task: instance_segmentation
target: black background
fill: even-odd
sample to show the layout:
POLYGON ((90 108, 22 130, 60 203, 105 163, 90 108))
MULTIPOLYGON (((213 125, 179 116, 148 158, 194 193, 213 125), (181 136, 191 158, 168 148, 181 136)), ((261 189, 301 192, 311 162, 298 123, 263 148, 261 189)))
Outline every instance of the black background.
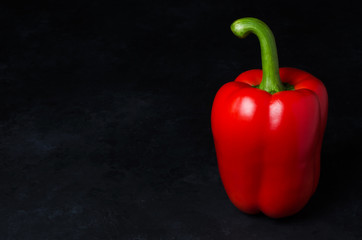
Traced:
POLYGON ((360 111, 362 51, 361 11, 359 6, 340 1, 322 3, 302 1, 298 3, 293 1, 277 4, 271 1, 126 1, 121 2, 91 1, 43 1, 34 3, 14 1, 0 4, 0 108, 0 239, 310 239, 362 239, 361 153, 362 115, 360 111), (240 212, 228 200, 219 177, 210 124, 210 113, 213 99, 217 91, 224 83, 234 80, 238 74, 249 69, 261 67, 259 43, 254 35, 242 40, 232 34, 229 27, 234 20, 249 16, 260 18, 270 26, 276 37, 280 66, 296 67, 308 71, 323 81, 329 93, 329 116, 321 157, 321 179, 317 191, 308 204, 300 213, 284 219, 274 220, 261 215, 250 216, 240 212))

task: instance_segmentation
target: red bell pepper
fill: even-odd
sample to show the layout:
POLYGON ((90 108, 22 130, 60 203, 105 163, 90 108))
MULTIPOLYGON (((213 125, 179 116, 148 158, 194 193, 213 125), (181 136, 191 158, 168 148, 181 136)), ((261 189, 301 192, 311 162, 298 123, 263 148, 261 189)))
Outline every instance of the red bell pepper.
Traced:
POLYGON ((231 26, 233 33, 242 38, 253 32, 257 36, 260 42, 262 61, 262 70, 249 70, 239 75, 235 81, 227 83, 218 91, 214 100, 211 116, 212 131, 218 162, 219 171, 224 187, 229 198, 236 207, 245 213, 254 214, 261 212, 270 217, 277 218, 293 215, 302 209, 307 203, 315 191, 319 180, 320 170, 320 156, 322 141, 327 119, 328 98, 326 89, 320 80, 308 73, 294 68, 279 68, 276 45, 272 32, 264 22, 254 18, 242 18, 234 22, 231 26))

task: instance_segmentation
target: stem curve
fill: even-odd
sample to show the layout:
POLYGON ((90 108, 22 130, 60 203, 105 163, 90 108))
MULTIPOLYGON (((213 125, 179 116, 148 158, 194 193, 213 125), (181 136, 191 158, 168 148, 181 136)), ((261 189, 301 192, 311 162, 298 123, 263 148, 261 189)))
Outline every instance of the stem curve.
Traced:
POLYGON ((232 23, 231 28, 232 32, 239 38, 244 38, 251 33, 255 34, 258 38, 260 43, 263 75, 262 81, 258 88, 266 91, 272 94, 285 90, 285 89, 280 79, 278 58, 276 45, 273 33, 270 29, 265 23, 260 20, 255 18, 248 17, 246 18, 242 18, 237 20, 232 23))

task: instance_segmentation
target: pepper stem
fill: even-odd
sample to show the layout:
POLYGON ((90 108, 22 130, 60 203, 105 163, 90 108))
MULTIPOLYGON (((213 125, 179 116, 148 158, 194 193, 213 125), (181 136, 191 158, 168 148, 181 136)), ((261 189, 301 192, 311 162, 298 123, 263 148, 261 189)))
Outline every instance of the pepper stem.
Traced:
POLYGON ((250 33, 255 34, 258 38, 260 43, 263 75, 262 81, 258 88, 266 91, 272 94, 285 90, 285 89, 280 79, 279 70, 277 51, 275 40, 272 32, 268 26, 263 22, 259 19, 247 17, 248 18, 242 18, 237 20, 232 23, 231 28, 232 32, 239 38, 244 38, 250 33))

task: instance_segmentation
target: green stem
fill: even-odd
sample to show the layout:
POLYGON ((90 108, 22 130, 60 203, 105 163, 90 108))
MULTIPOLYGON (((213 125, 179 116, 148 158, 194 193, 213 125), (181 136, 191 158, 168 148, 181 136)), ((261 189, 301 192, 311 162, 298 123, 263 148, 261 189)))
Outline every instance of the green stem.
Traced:
POLYGON ((247 17, 249 18, 244 18, 234 21, 231 26, 232 31, 237 37, 242 38, 246 37, 250 33, 255 34, 258 38, 260 43, 262 64, 263 75, 261 84, 257 87, 272 94, 277 92, 285 90, 285 89, 280 79, 279 72, 279 66, 278 61, 277 50, 274 37, 272 32, 268 26, 260 20, 255 18, 251 18, 247 17))

